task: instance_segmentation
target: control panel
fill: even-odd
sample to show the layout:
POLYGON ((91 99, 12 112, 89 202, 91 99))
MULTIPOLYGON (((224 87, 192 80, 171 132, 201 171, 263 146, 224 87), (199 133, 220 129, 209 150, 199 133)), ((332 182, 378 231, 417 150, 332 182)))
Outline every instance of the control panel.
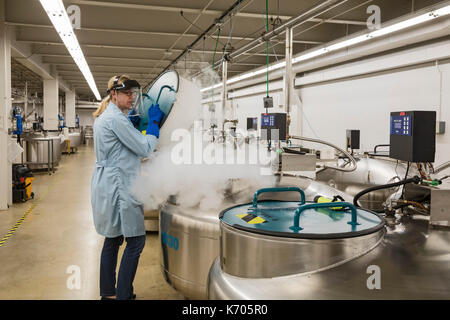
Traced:
POLYGON ((262 113, 261 116, 261 139, 266 140, 274 140, 279 141, 277 140, 286 141, 286 113, 262 113))
POLYGON ((436 115, 436 111, 406 111, 404 112, 392 112, 390 116, 390 151, 389 156, 394 159, 413 162, 434 162, 435 156, 436 115))
POLYGON ((391 117, 391 135, 400 135, 411 136, 411 115, 408 115, 404 114, 406 115, 392 116, 391 117))

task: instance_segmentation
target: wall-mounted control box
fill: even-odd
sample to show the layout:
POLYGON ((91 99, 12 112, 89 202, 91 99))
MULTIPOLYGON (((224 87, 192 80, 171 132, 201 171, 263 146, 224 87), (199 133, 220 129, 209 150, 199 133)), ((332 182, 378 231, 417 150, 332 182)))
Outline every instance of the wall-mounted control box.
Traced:
POLYGON ((268 96, 266 97, 264 97, 264 108, 273 108, 274 103, 273 102, 273 98, 268 96))
POLYGON ((360 130, 351 130, 347 129, 346 132, 346 148, 349 149, 356 150, 360 149, 360 130))
POLYGON ((285 141, 287 132, 286 131, 286 126, 287 122, 286 113, 262 113, 261 116, 261 140, 274 140, 279 141, 277 140, 285 141))
POLYGON ((413 162, 434 162, 435 156, 436 115, 435 111, 406 111, 404 112, 391 112, 390 117, 390 151, 389 156, 394 159, 413 162))

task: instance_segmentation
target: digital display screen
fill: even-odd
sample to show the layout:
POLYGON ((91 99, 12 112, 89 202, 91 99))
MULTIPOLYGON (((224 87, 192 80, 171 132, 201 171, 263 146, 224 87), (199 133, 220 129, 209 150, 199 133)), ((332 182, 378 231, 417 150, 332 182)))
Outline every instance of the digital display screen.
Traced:
POLYGON ((261 117, 262 122, 262 126, 274 126, 275 124, 275 116, 273 115, 262 115, 262 119, 261 117))
POLYGON ((411 136, 411 115, 404 115, 400 116, 391 116, 391 135, 398 135, 411 136))

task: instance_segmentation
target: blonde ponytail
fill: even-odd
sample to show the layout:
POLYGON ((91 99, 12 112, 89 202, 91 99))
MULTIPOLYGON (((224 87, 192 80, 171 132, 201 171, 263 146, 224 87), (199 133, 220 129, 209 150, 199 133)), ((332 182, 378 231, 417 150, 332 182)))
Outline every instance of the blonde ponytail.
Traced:
MULTIPOLYGON (((111 100, 111 94, 108 94, 102 101, 100 105, 97 109, 93 114, 93 115, 95 118, 101 115, 105 110, 111 100)), ((126 75, 121 75, 117 83, 119 84, 126 80, 129 80, 129 77, 126 75)), ((114 79, 115 81, 116 76, 113 76, 108 82, 108 89, 112 88, 114 84, 114 79)))
POLYGON ((102 100, 100 105, 97 109, 93 114, 93 115, 95 118, 101 115, 105 110, 107 106, 111 100, 111 96, 109 95, 102 100))

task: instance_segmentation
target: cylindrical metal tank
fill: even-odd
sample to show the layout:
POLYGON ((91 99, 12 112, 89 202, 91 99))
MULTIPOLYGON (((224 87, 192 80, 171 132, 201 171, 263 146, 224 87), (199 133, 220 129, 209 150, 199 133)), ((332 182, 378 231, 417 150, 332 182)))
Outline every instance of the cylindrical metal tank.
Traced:
POLYGON ((77 148, 81 143, 81 133, 79 132, 73 131, 75 132, 69 132, 70 147, 73 148, 77 148))
MULTIPOLYGON (((230 194, 220 206, 214 210, 206 211, 199 208, 188 208, 175 203, 174 197, 163 206, 160 213, 160 230, 159 234, 161 247, 160 255, 161 268, 167 282, 184 296, 190 299, 205 299, 207 295, 207 283, 209 270, 214 260, 219 254, 219 211, 236 204, 238 195, 231 190, 230 194)), ((284 177, 280 180, 279 185, 299 186, 304 189, 308 200, 312 200, 318 193, 329 198, 339 194, 347 201, 351 201, 351 197, 322 183, 302 178, 284 177)), ((280 198, 286 200, 295 199, 296 193, 286 193, 284 194, 264 194, 261 199, 280 198)), ((239 192, 239 201, 249 201, 253 195, 253 190, 239 192)))
POLYGON ((384 219, 374 213, 361 209, 357 209, 351 204, 344 202, 338 202, 346 205, 342 209, 348 208, 352 211, 333 210, 335 204, 327 203, 307 203, 301 189, 297 188, 300 195, 296 201, 287 201, 271 200, 262 202, 258 200, 258 193, 274 190, 286 191, 282 188, 259 189, 252 203, 235 205, 222 211, 220 215, 220 261, 221 267, 224 272, 233 276, 247 278, 270 278, 314 271, 343 263, 369 251, 377 245, 384 234, 384 219))
POLYGON ((218 215, 213 212, 199 212, 198 208, 184 208, 169 202, 161 210, 159 223, 160 225, 159 236, 161 248, 160 253, 160 257, 161 269, 166 281, 174 288, 186 297, 190 299, 203 299, 207 298, 206 289, 208 273, 214 259, 218 256, 219 250, 219 226, 218 215))
MULTIPOLYGON (((357 158, 357 169, 352 172, 345 172, 329 169, 322 170, 316 174, 316 180, 323 182, 328 185, 344 192, 352 196, 354 196, 361 191, 370 187, 396 182, 404 179, 406 172, 406 164, 400 163, 392 159, 376 157, 378 158, 357 158)), ((361 197, 359 202, 363 208, 375 210, 382 209, 382 204, 393 194, 402 188, 397 186, 396 188, 384 189, 371 192, 361 197)), ((408 172, 408 176, 420 175, 417 170, 411 166, 408 172)), ((340 160, 338 164, 343 165, 344 160, 340 160)))
POLYGON ((26 142, 26 149, 27 161, 31 169, 43 169, 48 168, 49 157, 49 144, 52 144, 53 148, 53 152, 50 156, 51 157, 50 162, 54 167, 58 166, 61 159, 61 149, 60 140, 59 136, 52 132, 48 132, 45 134, 41 133, 37 133, 27 134, 25 138, 26 142))
POLYGON ((56 163, 55 166, 57 166, 61 160, 62 155, 61 148, 58 148, 58 143, 60 144, 61 139, 60 136, 61 133, 58 131, 47 131, 45 132, 44 133, 44 137, 49 138, 51 138, 53 141, 54 157, 56 159, 56 163))
MULTIPOLYGON (((412 214, 387 219, 386 225, 381 231, 385 232, 373 249, 364 250, 354 256, 350 255, 348 260, 346 250, 334 250, 351 239, 338 239, 322 240, 319 246, 314 243, 307 243, 293 251, 295 247, 288 242, 286 247, 279 251, 267 250, 264 241, 271 241, 270 237, 259 239, 248 232, 250 240, 257 241, 250 251, 245 243, 249 244, 247 237, 236 243, 242 250, 231 255, 227 251, 236 239, 229 232, 229 225, 224 230, 222 240, 227 261, 225 266, 235 260, 237 264, 242 263, 241 269, 229 269, 233 274, 226 272, 221 264, 220 257, 216 259, 210 271, 208 293, 209 299, 252 299, 256 300, 271 299, 351 299, 447 299, 450 295, 450 230, 430 228, 428 217, 412 214), (266 275, 260 272, 256 274, 261 277, 250 277, 260 270, 262 262, 270 272, 266 275), (329 260, 340 255, 345 260, 329 265, 329 260), (243 276, 236 276, 236 270, 243 272, 243 276), (293 267, 293 263, 298 266, 297 272, 293 267), (277 274, 274 270, 286 270, 277 274), (324 256, 326 263, 320 263, 324 256), (306 263, 312 267, 305 268, 306 263)), ((359 246, 358 240, 348 248, 350 252, 359 246)), ((244 233, 234 230, 242 238, 244 233)), ((367 240, 355 238, 363 242, 367 240)), ((276 245, 269 248, 275 249, 276 245)))

